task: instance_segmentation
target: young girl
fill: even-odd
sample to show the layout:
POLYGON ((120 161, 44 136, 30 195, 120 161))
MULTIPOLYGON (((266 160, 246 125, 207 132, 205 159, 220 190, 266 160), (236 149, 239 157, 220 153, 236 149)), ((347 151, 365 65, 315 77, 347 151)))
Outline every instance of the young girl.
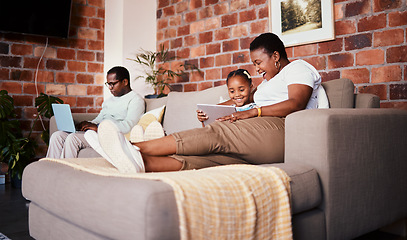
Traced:
MULTIPOLYGON (((251 94, 253 85, 252 84, 252 80, 250 75, 247 70, 243 69, 237 69, 237 70, 230 72, 227 77, 226 82, 228 89, 230 100, 217 105, 232 105, 236 107, 236 111, 243 111, 251 109, 255 107, 251 94)), ((208 117, 202 110, 198 109, 197 112, 197 117, 200 122, 202 122, 202 126, 204 126, 204 121, 208 119, 208 117)))

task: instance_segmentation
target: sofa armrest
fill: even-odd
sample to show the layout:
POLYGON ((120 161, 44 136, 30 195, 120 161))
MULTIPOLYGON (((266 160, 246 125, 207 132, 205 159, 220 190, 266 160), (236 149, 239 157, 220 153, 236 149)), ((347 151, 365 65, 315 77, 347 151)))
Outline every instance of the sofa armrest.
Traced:
POLYGON ((373 94, 363 93, 357 93, 359 94, 355 94, 355 108, 380 108, 380 98, 377 96, 373 94))
MULTIPOLYGON (((72 113, 73 118, 75 123, 76 124, 83 121, 90 121, 94 119, 99 114, 97 113, 72 113)), ((49 122, 49 132, 50 136, 56 131, 58 130, 56 124, 55 118, 56 117, 52 116, 49 122)))
POLYGON ((400 219, 407 217, 407 157, 407 111, 392 109, 321 109, 317 110, 306 110, 294 113, 288 116, 286 120, 286 128, 285 163, 307 163, 317 170, 321 182, 323 194, 323 200, 320 207, 325 212, 326 222, 327 239, 351 239, 360 235, 377 229, 400 219))

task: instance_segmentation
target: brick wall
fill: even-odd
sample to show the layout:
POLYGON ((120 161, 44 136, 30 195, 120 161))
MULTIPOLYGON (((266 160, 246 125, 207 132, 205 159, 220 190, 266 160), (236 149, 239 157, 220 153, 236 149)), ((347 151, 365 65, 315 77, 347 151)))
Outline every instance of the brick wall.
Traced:
MULTIPOLYGON (((104 40, 104 0, 73 0, 70 30, 68 39, 56 38, 49 38, 49 43, 43 58, 40 63, 37 78, 39 93, 43 92, 47 94, 59 97, 72 106, 73 112, 99 112, 103 97, 103 88, 104 76, 103 72, 104 40)), ((35 117, 36 112, 34 101, 36 94, 34 79, 36 74, 37 65, 44 50, 46 37, 9 33, 0 33, 0 88, 8 91, 14 97, 18 118, 27 135, 35 117)), ((39 139, 40 147, 37 156, 44 156, 46 151, 46 145, 39 139)), ((34 137, 42 132, 41 124, 37 123, 34 127, 34 137)), ((48 121, 44 121, 45 125, 48 126, 48 121)))
MULTIPOLYGON (((407 54, 406 37, 407 13, 406 0, 335 0, 334 8, 336 39, 337 40, 287 48, 288 55, 291 60, 302 59, 314 65, 320 73, 324 81, 340 78, 349 78, 355 83, 357 92, 372 93, 378 95, 381 100, 381 107, 407 109, 407 54)), ((186 60, 198 64, 204 75, 191 74, 189 78, 178 78, 171 84, 172 90, 183 91, 197 91, 223 84, 226 77, 229 72, 239 67, 248 69, 252 75, 256 75, 249 56, 249 45, 252 39, 262 33, 268 31, 268 0, 158 0, 157 21, 157 45, 163 44, 173 52, 178 58, 177 63, 186 60)), ((260 78, 256 77, 255 83, 259 84, 260 78)))

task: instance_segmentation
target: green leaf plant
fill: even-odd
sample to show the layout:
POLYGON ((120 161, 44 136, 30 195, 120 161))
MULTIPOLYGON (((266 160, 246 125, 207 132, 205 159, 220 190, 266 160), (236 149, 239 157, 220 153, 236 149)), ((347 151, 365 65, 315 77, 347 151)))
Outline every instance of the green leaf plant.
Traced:
MULTIPOLYGON (((33 124, 27 137, 24 137, 19 121, 15 119, 16 117, 14 110, 14 101, 12 97, 8 95, 7 90, 0 90, 0 136, 2 136, 0 139, 0 162, 8 163, 8 170, 11 177, 17 176, 21 179, 24 168, 32 161, 35 156, 35 151, 37 144, 35 140, 31 136, 35 123, 41 116, 49 118, 53 115, 51 103, 64 103, 61 99, 41 93, 41 95, 35 99, 35 106, 37 107, 38 115, 33 124)), ((48 132, 48 130, 44 130, 40 137, 44 140, 44 132, 48 132)), ((47 138, 45 142, 48 143, 47 138)))
MULTIPOLYGON (((37 109, 38 114, 35 123, 40 117, 44 117, 50 119, 54 114, 52 108, 52 104, 56 103, 61 104, 64 102, 59 98, 42 93, 40 93, 40 97, 39 95, 35 100, 35 105, 37 109)), ((44 129, 40 136, 43 141, 48 145, 49 143, 49 129, 44 129)), ((31 129, 30 133, 31 135, 32 127, 31 129)))
POLYGON ((145 75, 139 76, 136 77, 136 80, 140 78, 145 78, 145 82, 153 87, 155 94, 158 94, 158 97, 166 96, 163 92, 166 86, 171 90, 169 83, 176 77, 181 77, 186 74, 186 70, 196 70, 199 72, 201 72, 199 68, 192 64, 187 62, 180 64, 175 71, 168 69, 164 67, 167 63, 176 59, 176 57, 171 55, 170 51, 163 46, 165 45, 161 45, 159 51, 149 51, 141 49, 139 53, 137 54, 135 59, 129 58, 127 59, 134 61, 142 66, 144 70, 145 75))

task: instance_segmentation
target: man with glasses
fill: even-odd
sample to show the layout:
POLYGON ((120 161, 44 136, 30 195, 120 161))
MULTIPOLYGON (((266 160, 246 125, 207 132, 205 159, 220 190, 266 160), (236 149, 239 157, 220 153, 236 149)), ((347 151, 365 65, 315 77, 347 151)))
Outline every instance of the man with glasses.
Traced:
POLYGON ((88 121, 84 121, 78 124, 77 127, 78 132, 74 133, 70 133, 59 131, 53 133, 50 139, 48 151, 46 157, 53 158, 77 158, 79 151, 84 148, 91 147, 84 137, 85 131, 90 130, 97 132, 98 124, 102 121, 107 119, 112 120, 123 134, 129 133, 133 126, 137 124, 145 109, 145 104, 142 97, 131 89, 130 84, 130 75, 127 69, 121 66, 117 66, 110 69, 107 73, 107 81, 105 84, 109 89, 113 96, 102 103, 102 109, 96 118, 89 122, 88 121))

